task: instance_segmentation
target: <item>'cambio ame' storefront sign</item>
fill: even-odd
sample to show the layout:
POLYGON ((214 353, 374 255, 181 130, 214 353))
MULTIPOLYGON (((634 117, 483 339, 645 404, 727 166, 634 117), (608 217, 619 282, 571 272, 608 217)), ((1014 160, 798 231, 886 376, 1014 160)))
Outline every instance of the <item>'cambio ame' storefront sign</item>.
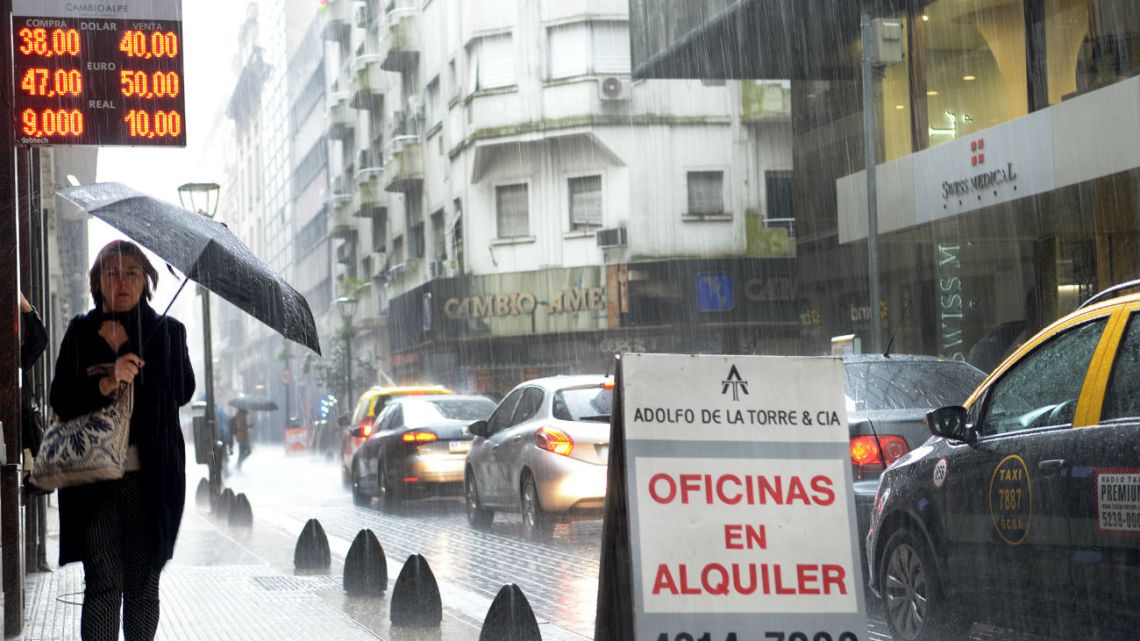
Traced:
POLYGON ((629 354, 621 362, 621 394, 632 579, 633 628, 637 641, 813 639, 819 641, 856 641, 865 635, 866 625, 848 447, 849 440, 839 359, 813 358, 629 354))

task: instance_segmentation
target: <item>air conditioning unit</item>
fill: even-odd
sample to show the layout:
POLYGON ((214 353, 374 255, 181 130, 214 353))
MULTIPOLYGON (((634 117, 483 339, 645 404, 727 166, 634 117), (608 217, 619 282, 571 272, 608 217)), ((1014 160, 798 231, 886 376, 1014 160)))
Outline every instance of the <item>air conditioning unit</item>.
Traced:
POLYGON ((437 278, 445 278, 447 275, 447 260, 434 260, 430 262, 429 268, 430 278, 434 279, 437 278))
POLYGON ((599 96, 602 101, 625 101, 629 100, 630 94, 630 88, 629 79, 616 76, 608 76, 599 79, 599 96))
POLYGON ((353 21, 356 27, 362 29, 367 29, 371 20, 370 4, 366 2, 358 5, 354 8, 353 21))
POLYGON ((627 246, 627 239, 626 228, 609 228, 607 229, 600 229, 595 232, 597 246, 601 248, 618 248, 627 246))
POLYGON ((351 242, 344 242, 337 247, 336 252, 336 263, 347 265, 352 263, 354 259, 354 244, 351 242))
POLYGON ((387 275, 387 254, 384 252, 373 252, 367 256, 368 264, 368 272, 371 278, 381 278, 387 275))
POLYGON ((408 115, 413 118, 423 118, 423 102, 421 96, 418 94, 410 94, 406 100, 408 115))

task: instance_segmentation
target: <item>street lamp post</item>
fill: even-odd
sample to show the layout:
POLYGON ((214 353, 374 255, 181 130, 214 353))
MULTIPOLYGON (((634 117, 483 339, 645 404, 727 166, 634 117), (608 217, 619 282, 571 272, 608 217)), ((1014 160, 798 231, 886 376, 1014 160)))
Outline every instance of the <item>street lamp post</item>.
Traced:
POLYGON ((337 299, 336 304, 343 321, 343 329, 345 344, 345 372, 347 389, 345 411, 353 411, 352 349, 352 324, 359 301, 354 297, 343 296, 337 299))
MULTIPOLYGON (((202 301, 206 400, 205 415, 205 425, 212 448, 207 457, 208 474, 211 497, 216 498, 220 495, 222 489, 221 466, 224 445, 219 438, 214 390, 210 300, 208 290, 200 285, 198 289, 202 301)), ((218 207, 220 186, 216 183, 186 183, 178 187, 180 205, 212 219, 218 207)))

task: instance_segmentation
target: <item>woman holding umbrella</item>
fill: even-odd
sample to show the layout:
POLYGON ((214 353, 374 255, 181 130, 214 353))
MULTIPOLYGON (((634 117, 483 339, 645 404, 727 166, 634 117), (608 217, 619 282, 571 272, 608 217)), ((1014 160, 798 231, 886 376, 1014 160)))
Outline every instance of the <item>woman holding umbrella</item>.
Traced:
POLYGON ((148 304, 159 275, 138 246, 128 241, 112 241, 100 251, 88 276, 95 309, 72 320, 61 343, 49 399, 56 414, 65 421, 108 405, 122 383, 130 383, 134 396, 127 470, 122 480, 98 482, 60 490, 60 565, 81 560, 86 581, 81 617, 81 637, 86 641, 112 641, 118 637, 121 604, 123 636, 129 641, 153 640, 159 619, 159 576, 165 562, 171 558, 182 515, 185 493, 185 447, 179 423, 178 408, 190 401, 196 384, 188 353, 185 327, 172 317, 159 317, 148 304))

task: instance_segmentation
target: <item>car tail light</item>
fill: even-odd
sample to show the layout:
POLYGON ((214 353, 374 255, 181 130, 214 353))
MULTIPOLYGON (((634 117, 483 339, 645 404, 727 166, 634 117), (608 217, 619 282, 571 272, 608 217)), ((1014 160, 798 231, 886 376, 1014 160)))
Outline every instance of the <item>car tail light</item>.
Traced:
POLYGON ((909 451, 909 447, 904 438, 897 435, 889 435, 878 437, 867 435, 862 435, 851 438, 850 445, 851 460, 853 465, 866 468, 885 468, 903 456, 909 451))
POLYGON ((435 442, 439 437, 434 433, 426 431, 411 431, 402 435, 402 441, 409 443, 428 443, 435 442))
POLYGON ((608 390, 613 390, 615 385, 614 381, 610 380, 606 381, 602 383, 602 388, 608 390))
POLYGON ((536 445, 540 448, 564 456, 569 456, 573 449, 574 445, 573 439, 566 433, 556 428, 550 427, 542 427, 536 433, 536 445))
POLYGON ((372 433, 374 429, 374 423, 371 421, 363 421, 360 426, 360 431, 361 435, 360 438, 368 438, 372 433))

